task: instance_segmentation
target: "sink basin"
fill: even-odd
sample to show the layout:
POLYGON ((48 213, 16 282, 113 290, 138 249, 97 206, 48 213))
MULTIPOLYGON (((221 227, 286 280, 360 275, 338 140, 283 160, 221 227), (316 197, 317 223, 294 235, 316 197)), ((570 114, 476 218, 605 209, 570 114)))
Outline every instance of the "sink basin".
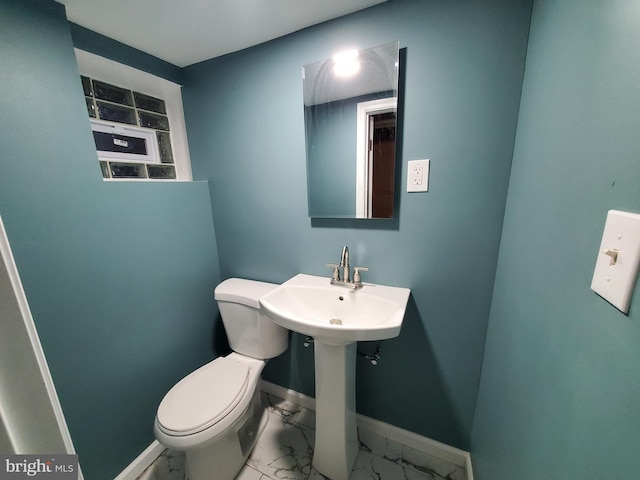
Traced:
POLYGON ((259 299, 261 307, 273 321, 290 330, 313 337, 317 340, 331 344, 343 344, 358 341, 368 341, 388 339, 399 335, 410 291, 409 289, 371 284, 364 284, 362 288, 354 290, 347 287, 330 284, 329 278, 303 274, 298 274, 259 299))

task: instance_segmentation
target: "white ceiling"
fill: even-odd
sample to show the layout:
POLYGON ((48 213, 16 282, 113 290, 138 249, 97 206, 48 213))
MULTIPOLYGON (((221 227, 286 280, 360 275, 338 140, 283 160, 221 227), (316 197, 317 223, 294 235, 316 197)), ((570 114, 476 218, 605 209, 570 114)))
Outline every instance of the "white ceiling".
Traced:
POLYGON ((387 0, 156 0, 55 0, 66 6, 67 17, 70 21, 178 66, 182 67, 249 47, 296 31, 301 29, 381 3, 387 0))

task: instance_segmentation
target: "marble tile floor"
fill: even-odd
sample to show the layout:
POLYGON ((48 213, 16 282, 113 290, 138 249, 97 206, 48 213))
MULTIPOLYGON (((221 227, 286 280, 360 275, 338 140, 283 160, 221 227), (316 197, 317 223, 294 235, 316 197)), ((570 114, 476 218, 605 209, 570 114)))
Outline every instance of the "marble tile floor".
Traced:
MULTIPOLYGON (((268 407, 269 421, 265 429, 236 480, 329 480, 311 466, 314 442, 315 416, 313 411, 263 392, 263 400, 268 407)), ((360 449, 349 480, 466 480, 466 472, 463 468, 369 432, 359 430, 360 449)), ((136 480, 184 480, 184 455, 180 452, 167 450, 136 480)))

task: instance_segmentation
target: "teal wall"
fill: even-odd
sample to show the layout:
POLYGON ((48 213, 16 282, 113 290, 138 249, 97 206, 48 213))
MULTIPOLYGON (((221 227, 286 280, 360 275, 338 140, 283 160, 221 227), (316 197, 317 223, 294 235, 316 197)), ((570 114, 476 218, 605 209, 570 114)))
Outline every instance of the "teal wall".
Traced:
POLYGON ((355 217, 356 213, 356 131, 354 127, 357 118, 356 113, 357 100, 350 99, 304 107, 306 168, 309 173, 307 187, 309 214, 314 217, 355 217))
MULTIPOLYGON (((239 276, 280 283, 299 272, 330 276, 323 264, 337 261, 343 244, 350 246, 352 264, 371 267, 364 280, 412 288, 412 298, 400 337, 383 342, 381 363, 375 368, 360 358, 358 365, 357 404, 358 412, 465 449, 469 444, 492 292, 520 98, 531 5, 529 1, 456 1, 392 0, 381 5, 246 50, 185 68, 183 94, 194 178, 210 180, 210 191, 222 277, 239 276), (308 219, 301 65, 327 58, 346 44, 369 47, 388 43, 399 39, 405 71, 401 92, 401 143, 399 154, 402 172, 397 219, 390 221, 308 219), (427 194, 406 194, 406 160, 431 157, 431 185, 427 194)), ((313 351, 303 348, 301 338, 295 334, 289 352, 267 364, 265 379, 313 395, 313 351)), ((360 349, 376 348, 368 343, 360 349)))
POLYGON ((73 23, 69 23, 73 44, 77 48, 126 65, 132 66, 138 69, 166 79, 178 84, 182 84, 182 69, 158 58, 145 53, 81 26, 73 23))
POLYGON ((0 209, 38 331, 84 473, 87 480, 111 480, 154 440, 152 427, 156 408, 164 393, 183 375, 214 357, 219 336, 215 335, 217 311, 211 292, 220 279, 207 183, 103 183, 89 126, 69 28, 62 5, 49 0, 0 1, 0 190, 0 209))
POLYGON ((536 0, 533 13, 518 129, 477 411, 473 430, 472 455, 477 478, 496 480, 553 478, 567 480, 617 480, 638 478, 637 458, 640 445, 640 311, 640 298, 638 285, 627 317, 589 290, 607 210, 616 209, 640 213, 640 5, 637 0, 598 1, 536 0))

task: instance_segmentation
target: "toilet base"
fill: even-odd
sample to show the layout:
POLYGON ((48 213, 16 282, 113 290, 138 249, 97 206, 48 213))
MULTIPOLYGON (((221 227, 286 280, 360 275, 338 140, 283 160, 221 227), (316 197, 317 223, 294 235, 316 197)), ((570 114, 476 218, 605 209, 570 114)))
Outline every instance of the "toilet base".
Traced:
POLYGON ((201 448, 185 450, 185 480, 233 480, 242 468, 268 421, 268 413, 260 399, 260 391, 256 389, 250 405, 236 426, 223 436, 214 442, 201 448))

